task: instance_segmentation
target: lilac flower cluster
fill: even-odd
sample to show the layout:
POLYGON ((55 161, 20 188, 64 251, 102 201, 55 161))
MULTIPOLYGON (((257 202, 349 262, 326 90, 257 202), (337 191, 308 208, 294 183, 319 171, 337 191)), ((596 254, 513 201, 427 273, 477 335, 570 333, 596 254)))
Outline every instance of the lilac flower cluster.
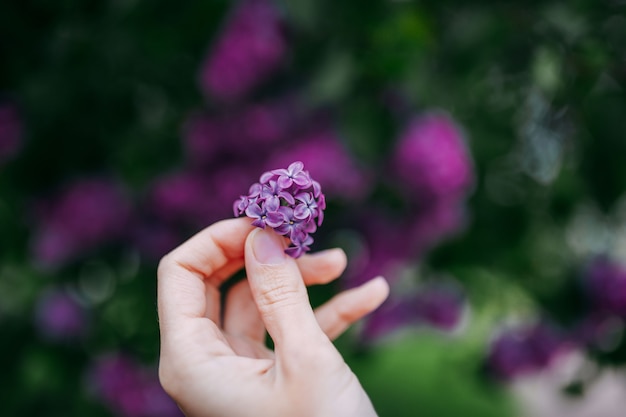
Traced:
POLYGON ((287 169, 274 169, 262 174, 258 183, 254 183, 250 188, 248 195, 243 195, 234 202, 233 210, 236 218, 244 214, 253 219, 252 225, 262 228, 269 226, 281 235, 288 236, 293 244, 284 251, 290 256, 296 259, 309 250, 313 240, 310 234, 316 231, 323 221, 323 211, 326 206, 325 197, 318 182, 312 179, 302 162, 298 161, 290 164, 287 169))
POLYGON ((510 380, 516 377, 540 371, 550 367, 556 359, 563 353, 570 350, 572 346, 571 342, 557 329, 543 322, 539 322, 508 329, 499 334, 492 343, 487 360, 487 367, 494 376, 504 380, 510 380))

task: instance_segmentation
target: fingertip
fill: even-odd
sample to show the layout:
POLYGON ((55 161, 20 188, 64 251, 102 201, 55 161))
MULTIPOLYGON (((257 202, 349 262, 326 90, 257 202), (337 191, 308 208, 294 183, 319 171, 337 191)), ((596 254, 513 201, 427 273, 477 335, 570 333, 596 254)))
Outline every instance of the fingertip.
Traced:
POLYGON ((383 293, 385 294, 385 298, 389 293, 390 288, 386 279, 382 276, 378 276, 365 283, 365 285, 367 285, 375 287, 383 293))
POLYGON ((388 283, 386 279, 382 276, 378 276, 365 283, 361 286, 365 292, 366 290, 370 296, 370 301, 372 306, 372 310, 376 308, 382 304, 389 296, 390 288, 388 283))
POLYGON ((344 251, 339 248, 333 248, 306 255, 297 260, 307 285, 318 284, 325 284, 338 278, 345 270, 347 266, 347 257, 344 251))
POLYGON ((311 254, 310 257, 315 260, 320 260, 324 257, 324 262, 329 265, 331 265, 338 271, 338 275, 344 271, 347 266, 348 261, 347 256, 344 250, 340 248, 333 248, 311 254))

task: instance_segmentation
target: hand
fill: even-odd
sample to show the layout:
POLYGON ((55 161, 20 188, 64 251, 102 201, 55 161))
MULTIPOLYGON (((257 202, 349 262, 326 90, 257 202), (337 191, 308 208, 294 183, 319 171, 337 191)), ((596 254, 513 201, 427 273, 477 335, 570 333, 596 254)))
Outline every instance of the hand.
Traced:
POLYGON ((171 395, 188 417, 238 417, 242 416, 295 417, 320 416, 363 417, 376 415, 371 403, 359 382, 331 342, 351 324, 379 306, 388 295, 388 286, 384 278, 377 278, 357 288, 340 293, 313 312, 309 301, 305 285, 327 283, 338 277, 346 266, 346 255, 339 249, 304 256, 296 260, 284 255, 285 240, 273 231, 254 228, 246 218, 221 221, 202 231, 163 258, 158 268, 158 305, 161 336, 160 376, 163 387, 171 395), (235 284, 226 295, 224 304, 220 302, 219 286, 245 265, 248 279, 235 284), (266 330, 274 342, 274 351, 267 349, 264 342, 266 330))

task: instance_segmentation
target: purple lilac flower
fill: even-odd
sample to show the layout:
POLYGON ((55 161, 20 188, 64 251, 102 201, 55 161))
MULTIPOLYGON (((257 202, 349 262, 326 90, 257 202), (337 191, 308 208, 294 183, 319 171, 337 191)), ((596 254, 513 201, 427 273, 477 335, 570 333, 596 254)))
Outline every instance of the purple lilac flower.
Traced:
POLYGON ((77 339, 85 335, 88 323, 86 310, 67 291, 57 289, 43 292, 37 302, 35 313, 35 324, 40 333, 46 338, 56 341, 68 341, 77 339))
POLYGON ((588 266, 585 275, 585 284, 587 295, 592 305, 594 311, 608 315, 614 315, 622 318, 626 318, 626 267, 615 262, 605 257, 598 257, 592 261, 588 266))
POLYGON ((287 169, 274 169, 261 174, 259 182, 250 187, 248 195, 243 195, 233 203, 233 207, 235 218, 244 214, 254 220, 252 224, 260 228, 271 227, 279 234, 289 237, 293 245, 285 250, 288 255, 297 258, 308 251, 313 240, 310 234, 314 232, 321 223, 325 202, 319 183, 312 179, 302 162, 298 161, 290 164, 287 169))
POLYGON ((282 149, 271 158, 268 166, 284 166, 294 160, 300 160, 306 165, 309 172, 321 183, 325 184, 325 193, 330 197, 352 201, 364 198, 370 190, 373 184, 372 177, 357 165, 334 131, 330 129, 323 129, 303 135, 294 146, 286 149, 282 149))
POLYGON ((487 359, 487 367, 494 376, 505 380, 509 380, 522 375, 539 371, 548 368, 560 354, 571 348, 571 343, 556 329, 544 323, 532 323, 508 329, 500 333, 492 343, 487 359))
POLYGON ((414 119, 405 130, 395 148, 393 158, 393 169, 399 178, 412 193, 417 193, 415 197, 424 199, 435 198, 461 198, 470 190, 474 181, 473 167, 472 160, 460 129, 456 124, 447 114, 439 112, 430 112, 414 119))
POLYGON ((268 0, 243 0, 237 6, 206 60, 202 66, 200 74, 200 83, 203 90, 209 95, 228 101, 234 101, 240 99, 266 79, 273 71, 277 69, 285 57, 287 50, 286 40, 283 32, 281 16, 275 6, 268 0))
POLYGON ((14 157, 18 151, 21 144, 22 128, 22 123, 17 108, 13 105, 9 103, 0 103, 0 164, 14 157))
POLYGON ((34 256, 43 266, 54 267, 59 266, 77 256, 104 244, 120 238, 125 235, 131 211, 131 206, 128 198, 120 186, 110 181, 97 179, 84 179, 70 185, 55 199, 47 204, 40 214, 39 227, 34 236, 32 246, 34 256))
POLYGON ((115 413, 123 417, 178 417, 183 415, 174 402, 165 392, 160 385, 155 371, 141 366, 129 356, 117 354, 111 354, 98 359, 90 370, 88 376, 97 397, 115 413))
POLYGON ((245 215, 255 220, 251 224, 257 227, 264 228, 266 225, 272 228, 276 228, 283 225, 285 219, 283 213, 278 211, 280 207, 280 202, 274 199, 270 199, 260 203, 254 202, 250 203, 245 210, 245 215))

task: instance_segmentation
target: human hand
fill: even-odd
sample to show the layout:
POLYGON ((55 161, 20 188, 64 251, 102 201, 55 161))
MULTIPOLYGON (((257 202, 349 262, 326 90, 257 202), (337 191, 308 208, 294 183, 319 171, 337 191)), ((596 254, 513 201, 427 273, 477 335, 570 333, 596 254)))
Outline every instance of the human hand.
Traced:
POLYGON ((238 417, 249 416, 288 417, 376 416, 375 412, 364 390, 331 341, 342 333, 351 324, 379 306, 388 295, 388 286, 384 278, 377 278, 357 288, 342 292, 314 311, 309 302, 305 285, 327 283, 338 277, 346 266, 345 254, 338 249, 307 255, 295 260, 284 254, 285 240, 272 231, 255 228, 249 224, 248 218, 221 221, 205 229, 163 258, 158 269, 158 304, 161 335, 160 378, 163 386, 189 417, 238 417), (226 293, 225 304, 220 302, 219 286, 245 264, 248 279, 237 283, 226 293), (275 344, 274 352, 264 346, 266 329, 275 344))

